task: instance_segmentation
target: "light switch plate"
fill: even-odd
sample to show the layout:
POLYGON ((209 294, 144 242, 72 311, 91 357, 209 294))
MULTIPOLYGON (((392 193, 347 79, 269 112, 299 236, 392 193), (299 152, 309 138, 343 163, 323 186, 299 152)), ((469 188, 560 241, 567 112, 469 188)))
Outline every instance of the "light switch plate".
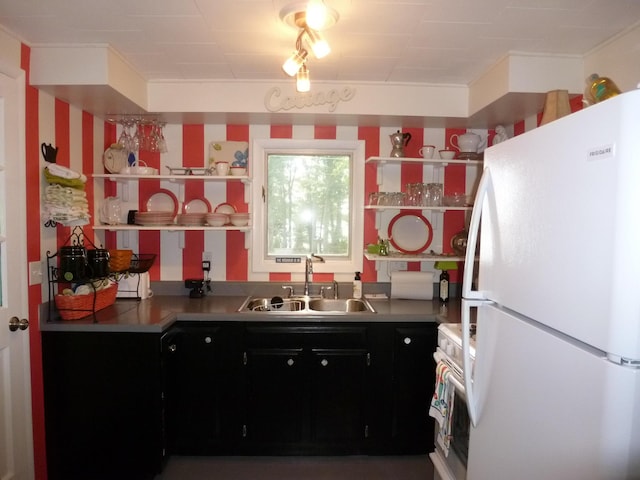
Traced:
POLYGON ((42 261, 34 261, 29 263, 29 285, 36 285, 41 284, 43 279, 42 266, 42 261))

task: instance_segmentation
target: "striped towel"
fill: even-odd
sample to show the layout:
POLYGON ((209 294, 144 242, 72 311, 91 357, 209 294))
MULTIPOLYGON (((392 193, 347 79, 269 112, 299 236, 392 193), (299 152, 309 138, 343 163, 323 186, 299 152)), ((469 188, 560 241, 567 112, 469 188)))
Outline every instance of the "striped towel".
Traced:
POLYGON ((448 456, 451 436, 451 425, 455 394, 455 387, 449 381, 449 376, 451 373, 448 366, 442 362, 438 362, 436 369, 436 378, 435 391, 431 403, 429 411, 429 415, 435 418, 439 426, 436 440, 443 450, 445 456, 448 456))

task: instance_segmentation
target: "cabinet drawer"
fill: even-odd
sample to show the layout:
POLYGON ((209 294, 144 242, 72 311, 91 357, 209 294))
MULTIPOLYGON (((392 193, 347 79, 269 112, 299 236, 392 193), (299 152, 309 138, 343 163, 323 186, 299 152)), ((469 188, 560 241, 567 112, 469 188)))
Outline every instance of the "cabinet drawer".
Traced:
POLYGON ((367 326, 348 326, 342 325, 338 326, 312 325, 262 325, 247 325, 245 334, 247 345, 251 347, 267 347, 290 348, 302 347, 315 348, 363 348, 367 346, 367 326))

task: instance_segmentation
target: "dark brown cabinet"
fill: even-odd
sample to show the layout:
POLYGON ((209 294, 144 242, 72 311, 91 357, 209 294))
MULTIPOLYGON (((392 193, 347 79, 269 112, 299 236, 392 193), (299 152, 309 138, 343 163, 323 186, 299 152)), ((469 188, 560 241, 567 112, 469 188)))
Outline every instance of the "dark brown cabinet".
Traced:
POLYGON ((428 412, 435 385, 435 363, 433 356, 437 342, 437 331, 434 325, 418 326, 405 326, 393 327, 393 379, 392 386, 391 443, 397 452, 407 454, 416 454, 431 451, 433 444, 434 421, 432 417, 428 416, 428 412))
POLYGON ((370 356, 366 326, 303 324, 265 325, 248 324, 246 330, 246 373, 245 422, 242 427, 245 434, 243 452, 255 454, 321 454, 358 453, 362 451, 367 437, 367 380, 370 356))
POLYGON ((151 479, 161 470, 165 454, 165 446, 162 361, 163 337, 159 334, 56 332, 42 332, 42 343, 48 478, 52 480, 95 479, 151 479))
POLYGON ((435 365, 432 355, 436 347, 437 323, 347 322, 234 322, 180 321, 164 333, 42 332, 48 467, 50 479, 151 479, 161 470, 166 455, 280 455, 403 454, 428 453, 433 447, 433 423, 427 412, 433 391, 435 365))
POLYGON ((238 426, 240 419, 239 415, 241 379, 242 326, 234 323, 213 324, 202 322, 198 324, 179 324, 172 329, 171 340, 166 357, 166 382, 167 434, 169 453, 174 454, 204 455, 212 452, 233 453, 242 435, 238 426))

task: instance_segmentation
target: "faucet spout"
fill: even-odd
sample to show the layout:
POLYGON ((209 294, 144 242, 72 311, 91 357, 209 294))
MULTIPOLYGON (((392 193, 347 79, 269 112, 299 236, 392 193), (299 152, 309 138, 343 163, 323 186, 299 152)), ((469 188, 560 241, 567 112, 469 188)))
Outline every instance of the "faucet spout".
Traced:
POLYGON ((324 263, 325 261, 323 257, 311 253, 311 254, 306 256, 305 265, 305 274, 304 293, 305 297, 309 295, 311 280, 311 276, 313 273, 313 262, 317 262, 324 263))

